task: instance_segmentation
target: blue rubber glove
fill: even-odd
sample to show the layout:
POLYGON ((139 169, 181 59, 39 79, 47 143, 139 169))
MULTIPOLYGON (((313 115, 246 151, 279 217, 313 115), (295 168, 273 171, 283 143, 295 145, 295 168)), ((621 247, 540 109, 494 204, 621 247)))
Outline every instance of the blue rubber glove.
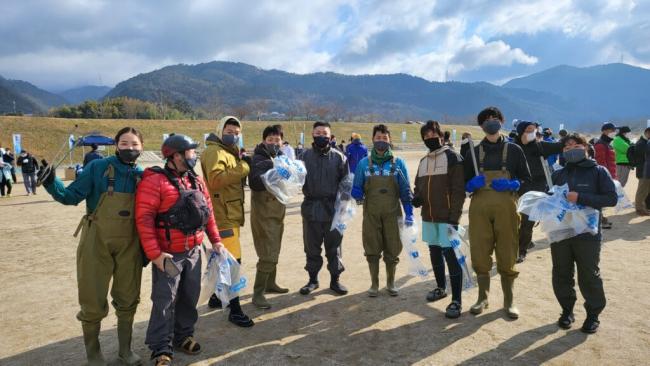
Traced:
POLYGON ((514 179, 509 181, 509 190, 513 192, 516 192, 520 190, 521 184, 518 180, 514 179))
POLYGON ((362 188, 355 186, 354 185, 351 192, 351 196, 357 201, 362 201, 364 197, 364 193, 362 188))
POLYGON ((412 226, 414 222, 413 213, 413 205, 410 203, 404 203, 403 206, 405 217, 404 222, 407 227, 412 226))
POLYGON ((486 185, 485 178, 486 177, 482 175, 478 175, 469 180, 466 184, 465 189, 468 192, 472 193, 482 188, 486 185))
POLYGON ((503 178, 500 178, 492 180, 491 185, 491 186, 495 191, 500 192, 505 192, 510 190, 510 180, 503 178))

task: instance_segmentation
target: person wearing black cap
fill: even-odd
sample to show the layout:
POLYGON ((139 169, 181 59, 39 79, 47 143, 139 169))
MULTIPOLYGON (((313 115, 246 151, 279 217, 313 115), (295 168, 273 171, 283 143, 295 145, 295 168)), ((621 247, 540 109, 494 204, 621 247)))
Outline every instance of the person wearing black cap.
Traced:
MULTIPOLYGON (((546 159, 550 156, 560 154, 564 147, 562 143, 557 142, 537 141, 536 134, 539 124, 535 122, 525 121, 520 121, 517 127, 517 139, 514 141, 523 149, 531 174, 531 181, 523 185, 519 191, 520 196, 530 191, 536 191, 545 192, 549 189, 547 179, 546 170, 550 176, 552 169, 546 159)), ((522 214, 519 235, 519 254, 517 259, 517 263, 521 263, 525 260, 528 249, 533 247, 532 238, 533 230, 535 223, 529 220, 527 215, 522 214)))
MULTIPOLYGON (((598 165, 605 167, 610 174, 612 179, 616 180, 617 176, 615 152, 611 144, 613 140, 616 136, 616 132, 619 128, 612 123, 608 122, 601 127, 601 137, 594 143, 595 159, 598 165)), ((612 229, 612 224, 606 217, 602 216, 602 229, 612 229)))
POLYGON ((98 151, 98 145, 96 144, 92 144, 91 147, 91 151, 85 154, 82 167, 85 168, 91 161, 99 159, 103 159, 103 156, 98 151))
POLYGON ((616 171, 618 180, 624 188, 627 183, 630 171, 633 167, 628 160, 627 153, 632 143, 629 138, 631 130, 628 126, 622 126, 616 136, 613 140, 612 145, 615 153, 616 171))

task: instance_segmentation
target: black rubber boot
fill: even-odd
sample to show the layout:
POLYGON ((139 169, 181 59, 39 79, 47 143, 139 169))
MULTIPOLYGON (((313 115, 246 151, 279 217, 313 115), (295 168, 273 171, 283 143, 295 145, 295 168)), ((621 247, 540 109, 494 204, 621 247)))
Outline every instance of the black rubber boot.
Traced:
POLYGON ((346 295, 348 292, 347 288, 340 283, 339 280, 339 276, 332 276, 331 279, 330 285, 330 289, 339 295, 346 295))
POLYGON ((232 323, 240 327, 244 327, 245 328, 254 326, 255 324, 251 318, 244 314, 241 308, 239 297, 236 297, 230 301, 229 305, 230 309, 230 312, 228 320, 232 323))
POLYGON ((310 273, 309 276, 310 278, 308 283, 299 290, 299 293, 303 295, 307 295, 319 288, 319 284, 318 280, 317 273, 310 273))
POLYGON ((221 301, 216 295, 217 294, 212 294, 208 302, 208 307, 214 309, 220 309, 224 306, 223 305, 221 301))

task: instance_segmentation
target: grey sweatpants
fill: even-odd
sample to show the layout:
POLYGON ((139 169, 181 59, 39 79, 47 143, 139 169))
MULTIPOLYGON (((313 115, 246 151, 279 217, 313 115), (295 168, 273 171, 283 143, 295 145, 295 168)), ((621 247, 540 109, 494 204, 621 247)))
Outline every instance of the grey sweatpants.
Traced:
POLYGON ((328 261, 328 269, 331 275, 337 277, 345 270, 341 258, 341 250, 342 236, 337 230, 331 231, 330 229, 332 222, 326 222, 308 221, 303 218, 303 229, 304 249, 307 261, 305 269, 309 274, 317 274, 323 266, 323 259, 321 255, 323 244, 325 248, 325 255, 328 261))
POLYGON ((617 165, 616 168, 617 177, 622 186, 625 187, 627 183, 629 175, 631 171, 630 166, 626 165, 617 165))
POLYGON ((37 180, 36 173, 23 173, 22 175, 25 188, 27 193, 36 193, 36 184, 37 180))
POLYGON ((187 337, 193 336, 195 323, 198 319, 198 313, 196 308, 201 288, 201 263, 200 250, 198 246, 186 252, 172 254, 174 263, 181 269, 181 274, 172 278, 153 265, 152 288, 151 299, 153 303, 145 341, 151 350, 153 357, 163 354, 173 355, 173 346, 178 345, 187 337))

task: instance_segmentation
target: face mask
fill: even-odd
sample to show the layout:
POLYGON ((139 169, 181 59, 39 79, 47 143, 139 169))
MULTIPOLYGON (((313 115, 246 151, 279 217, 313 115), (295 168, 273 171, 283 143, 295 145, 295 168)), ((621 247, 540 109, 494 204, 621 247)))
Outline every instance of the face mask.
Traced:
POLYGON ((462 139, 461 141, 461 145, 463 145, 469 143, 469 139, 465 138, 467 139, 462 139))
POLYGON ((135 162, 140 155, 140 151, 138 150, 124 149, 126 150, 118 149, 116 152, 116 154, 121 161, 125 163, 131 164, 135 162))
POLYGON ((197 161, 197 157, 193 157, 195 158, 185 158, 185 163, 189 170, 193 170, 196 165, 197 161))
POLYGON ((239 135, 235 135, 227 134, 222 136, 222 142, 226 145, 234 145, 238 144, 240 138, 239 135))
POLYGON ((427 147, 430 151, 434 151, 439 149, 442 145, 441 146, 440 138, 428 138, 430 139, 425 139, 424 142, 427 147))
POLYGON ((567 163, 577 163, 585 159, 586 159, 585 150, 579 148, 575 148, 564 152, 563 155, 567 163))
POLYGON ((614 132, 612 132, 607 135, 607 136, 612 139, 616 137, 616 133, 614 132))
POLYGON ((526 133, 526 138, 527 142, 531 142, 536 140, 536 132, 532 132, 527 134, 526 133))
POLYGON ((500 130, 502 126, 501 127, 501 122, 498 120, 496 120, 492 119, 494 120, 489 120, 485 122, 484 123, 482 127, 483 127, 484 132, 488 135, 493 135, 497 134, 500 130))
POLYGON ((325 136, 313 136, 314 140, 314 145, 319 148, 322 149, 328 146, 330 142, 330 138, 325 136))
POLYGON ((390 148, 390 144, 388 142, 384 141, 374 141, 373 143, 373 147, 378 151, 386 151, 390 148))
POLYGON ((280 148, 278 145, 274 144, 269 144, 265 143, 264 145, 268 153, 273 157, 277 156, 278 152, 279 152, 280 148))

